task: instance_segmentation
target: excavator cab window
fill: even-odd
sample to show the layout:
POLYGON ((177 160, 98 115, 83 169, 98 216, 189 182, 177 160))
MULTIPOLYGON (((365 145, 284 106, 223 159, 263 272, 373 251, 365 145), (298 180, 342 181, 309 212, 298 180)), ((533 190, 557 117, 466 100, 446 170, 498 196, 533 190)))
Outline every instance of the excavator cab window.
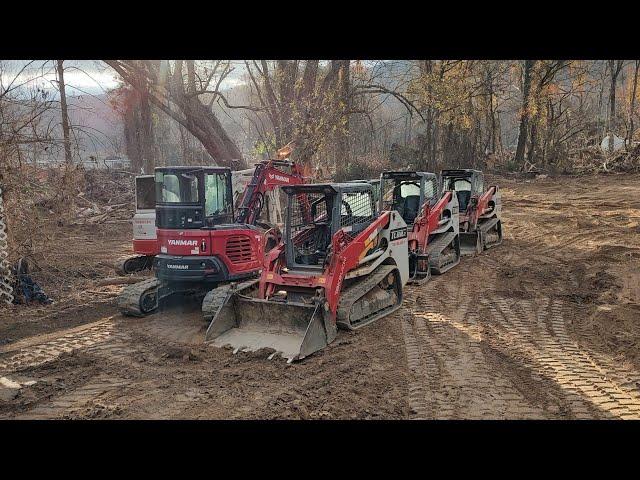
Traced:
POLYGON ((229 173, 207 173, 205 176, 205 220, 208 226, 225 223, 231 223, 233 220, 233 198, 230 189, 229 173))
POLYGON ((156 199, 156 226, 160 228, 175 229, 195 229, 233 222, 233 202, 231 186, 231 171, 228 169, 168 167, 158 167, 155 173, 156 199))
POLYGON ((197 203, 199 198, 198 191, 198 176, 188 172, 182 173, 174 172, 170 173, 156 172, 156 200, 162 203, 197 203))

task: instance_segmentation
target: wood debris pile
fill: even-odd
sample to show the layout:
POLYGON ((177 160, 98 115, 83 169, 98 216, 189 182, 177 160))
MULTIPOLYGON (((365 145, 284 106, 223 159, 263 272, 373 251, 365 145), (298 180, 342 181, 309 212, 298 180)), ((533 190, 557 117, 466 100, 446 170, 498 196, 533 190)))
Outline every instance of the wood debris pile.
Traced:
POLYGON ((599 146, 586 147, 575 152, 571 155, 571 162, 572 170, 576 173, 584 174, 595 173, 631 173, 640 172, 640 145, 635 145, 628 150, 624 149, 620 150, 609 155, 602 151, 599 146))

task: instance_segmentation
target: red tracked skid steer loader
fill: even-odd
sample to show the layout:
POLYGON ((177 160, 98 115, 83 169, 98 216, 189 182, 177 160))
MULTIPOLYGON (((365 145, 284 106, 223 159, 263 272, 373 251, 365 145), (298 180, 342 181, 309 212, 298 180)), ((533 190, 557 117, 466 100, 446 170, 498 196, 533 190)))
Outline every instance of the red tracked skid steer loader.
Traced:
POLYGON ((437 177, 434 173, 411 171, 385 171, 380 176, 381 186, 380 210, 397 210, 409 227, 408 241, 410 276, 410 283, 419 284, 427 281, 432 273, 440 275, 458 264, 460 260, 458 205, 457 197, 451 192, 445 191, 439 194, 437 177))
POLYGON ((462 255, 472 255, 502 243, 503 233, 501 215, 501 193, 496 185, 491 186, 485 191, 483 174, 480 170, 466 169, 451 169, 441 171, 442 190, 456 193, 458 200, 460 212, 459 218, 460 222, 460 243, 462 255))
POLYGON ((282 188, 287 195, 287 211, 283 238, 279 245, 268 253, 260 279, 220 288, 208 293, 203 302, 203 313, 211 322, 206 334, 206 340, 219 347, 229 346, 238 351, 271 350, 270 359, 279 354, 290 362, 301 359, 325 347, 335 339, 338 326, 352 330, 360 328, 396 310, 401 305, 403 288, 409 277, 406 223, 396 211, 377 212, 370 184, 344 183, 303 185, 282 188))

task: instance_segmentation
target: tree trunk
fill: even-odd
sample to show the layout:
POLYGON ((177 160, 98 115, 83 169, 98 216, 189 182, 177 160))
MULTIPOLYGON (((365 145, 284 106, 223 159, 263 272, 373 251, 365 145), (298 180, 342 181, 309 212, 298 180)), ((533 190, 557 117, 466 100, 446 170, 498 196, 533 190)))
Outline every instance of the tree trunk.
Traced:
POLYGON ((155 144, 153 134, 153 126, 151 114, 151 108, 148 95, 141 95, 140 102, 140 109, 141 129, 140 134, 141 144, 141 148, 144 170, 144 174, 152 174, 155 168, 155 144))
POLYGON ((527 155, 528 171, 531 171, 534 164, 534 155, 536 147, 537 133, 537 126, 535 122, 531 124, 530 133, 530 143, 527 155))
POLYGON ((337 110, 339 111, 340 119, 338 122, 336 149, 336 171, 339 177, 347 170, 350 162, 349 121, 350 99, 350 60, 342 60, 339 67, 338 92, 337 98, 338 102, 337 110))
POLYGON ((634 128, 635 103, 637 90, 638 80, 638 76, 640 68, 640 60, 635 60, 634 74, 631 92, 628 124, 629 124, 626 142, 627 148, 631 147, 633 143, 634 128))
POLYGON ((612 154, 614 145, 613 138, 613 130, 615 127, 616 99, 616 93, 617 79, 623 64, 623 61, 619 60, 617 61, 613 60, 609 60, 608 63, 611 75, 609 98, 608 132, 608 152, 612 154))
POLYGON ((66 94, 64 76, 63 60, 57 60, 57 69, 60 97, 62 124, 63 136, 65 156, 65 160, 68 164, 72 163, 72 159, 70 139, 70 127, 67 106, 66 94))
MULTIPOLYGON (((434 113, 430 101, 426 108, 425 117, 425 136, 423 144, 420 147, 420 163, 425 171, 429 171, 429 167, 433 161, 432 156, 433 151, 432 146, 434 139, 433 131, 434 127, 434 113)), ((420 64, 421 74, 424 76, 430 76, 433 71, 433 65, 432 60, 425 60, 420 64)), ((432 89, 430 80, 428 78, 427 83, 427 95, 430 100, 431 94, 432 89)))
MULTIPOLYGON (((181 75, 182 61, 176 61, 176 68, 180 73, 176 75, 167 91, 161 83, 159 73, 161 65, 156 65, 150 61, 149 68, 157 68, 158 72, 154 72, 158 78, 154 78, 155 84, 150 85, 147 73, 138 62, 103 60, 110 66, 129 84, 143 95, 148 94, 148 100, 180 124, 199 140, 210 155, 218 165, 230 167, 236 170, 247 168, 247 164, 237 146, 228 135, 214 113, 206 106, 202 104, 198 96, 188 94, 185 90, 181 75), (179 112, 171 109, 168 105, 168 99, 179 108, 179 112)), ((187 63, 188 77, 191 66, 187 63)))
POLYGON ((529 109, 531 82, 531 76, 535 61, 531 60, 525 60, 524 67, 522 112, 520 122, 518 140, 514 162, 521 167, 524 165, 524 159, 527 142, 527 136, 529 128, 529 118, 530 114, 529 109))
POLYGON ((142 154, 140 150, 140 146, 138 133, 139 129, 139 122, 138 113, 135 108, 127 108, 124 113, 123 116, 125 143, 125 152, 131 163, 132 170, 138 174, 143 166, 142 154))

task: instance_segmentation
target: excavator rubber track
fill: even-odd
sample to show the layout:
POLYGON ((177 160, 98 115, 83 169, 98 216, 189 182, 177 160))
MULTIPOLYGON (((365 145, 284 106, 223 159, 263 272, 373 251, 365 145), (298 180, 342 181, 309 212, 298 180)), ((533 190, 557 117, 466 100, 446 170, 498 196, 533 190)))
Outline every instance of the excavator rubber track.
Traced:
POLYGON ((159 302, 158 294, 161 283, 156 277, 126 286, 118 297, 117 302, 119 308, 122 314, 128 316, 143 317, 151 313, 157 309, 159 302), (146 304, 146 309, 142 301, 145 296, 149 296, 155 289, 155 299, 148 298, 146 304), (155 305, 155 308, 149 308, 155 305))
POLYGON ((202 303, 202 312, 205 319, 209 324, 205 340, 207 340, 209 331, 213 319, 234 293, 247 291, 250 287, 258 285, 259 279, 252 279, 252 280, 233 285, 223 285, 209 291, 205 296, 202 303))
POLYGON ((433 274, 442 274, 457 265, 460 261, 461 256, 459 239, 457 232, 446 232, 430 243, 427 247, 427 252, 429 256, 430 267, 433 274))
POLYGON ((402 298, 402 289, 396 267, 392 265, 381 265, 369 275, 342 291, 337 311, 337 323, 340 327, 350 330, 356 330, 394 312, 401 306, 402 298), (379 284, 385 281, 389 275, 394 275, 394 283, 387 288, 380 288, 379 284))
POLYGON ((153 256, 139 255, 138 256, 126 257, 119 260, 116 264, 114 268, 117 275, 123 276, 142 271, 151 269, 153 265, 153 256))

